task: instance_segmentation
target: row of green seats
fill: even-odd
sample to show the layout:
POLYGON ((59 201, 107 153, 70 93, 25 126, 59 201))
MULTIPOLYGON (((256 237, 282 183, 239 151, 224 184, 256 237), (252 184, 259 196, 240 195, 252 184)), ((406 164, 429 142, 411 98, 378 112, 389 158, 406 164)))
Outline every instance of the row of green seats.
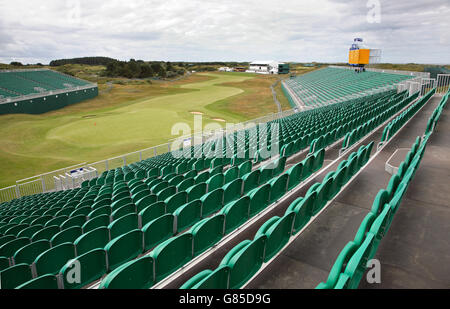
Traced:
POLYGON ((438 106, 434 111, 427 124, 425 134, 427 134, 433 131, 441 115, 444 108, 447 103, 450 96, 450 88, 449 90, 442 98, 438 106))
POLYGON ((431 98, 436 92, 436 87, 430 91, 411 106, 400 115, 397 117, 385 127, 381 140, 381 142, 385 142, 392 138, 399 129, 410 119, 427 103, 428 103, 431 98))
MULTIPOLYGON (((119 217, 110 223, 114 215, 125 207, 120 204, 123 199, 117 201, 118 205, 113 204, 112 208, 117 207, 113 215, 100 213, 84 224, 83 228, 77 227, 72 227, 73 232, 69 236, 68 231, 62 231, 66 236, 65 240, 70 241, 79 236, 74 242, 77 259, 79 255, 91 249, 100 249, 104 246, 110 263, 115 260, 115 266, 135 257, 137 252, 143 253, 141 248, 132 247, 122 247, 119 255, 112 250, 111 256, 106 242, 122 245, 125 241, 114 241, 114 239, 127 239, 133 236, 127 235, 137 229, 142 229, 144 240, 136 244, 144 244, 144 251, 148 251, 166 238, 171 237, 176 233, 182 231, 191 225, 221 209, 223 205, 241 197, 248 186, 248 190, 259 185, 259 181, 264 184, 267 179, 280 173, 284 170, 285 158, 281 158, 269 165, 265 166, 258 170, 251 172, 251 162, 241 164, 240 169, 236 168, 228 171, 233 172, 236 179, 229 179, 230 183, 226 183, 222 186, 208 193, 202 191, 188 200, 188 192, 183 192, 168 198, 165 202, 145 201, 147 207, 143 207, 139 201, 137 207, 142 206, 143 209, 140 213, 136 215, 136 205, 130 203, 130 213, 125 212, 119 217), (239 170, 243 173, 247 172, 252 177, 245 177, 247 186, 245 186, 243 180, 238 177, 239 170), (179 200, 180 207, 173 205, 172 200, 179 200), (109 233, 109 238, 97 236, 99 233, 104 236, 105 232, 109 233), (85 234, 80 235, 81 230, 85 230, 85 234), (173 231, 174 221, 177 228, 173 231), (257 178, 252 176, 257 174, 257 178), (175 210, 174 214, 170 213, 175 210)), ((23 239, 24 243, 19 244, 17 240, 6 243, 0 249, 8 249, 12 254, 18 246, 25 245, 17 250, 14 256, 18 263, 22 262, 32 263, 31 267, 36 264, 39 259, 39 254, 47 249, 51 252, 59 252, 59 247, 49 248, 51 242, 45 241, 29 243, 29 239, 23 239)), ((17 272, 25 269, 30 270, 24 264, 19 267, 11 267, 2 272, 11 276, 3 276, 6 281, 3 285, 11 287, 15 282, 9 284, 8 279, 17 272)), ((224 174, 218 174, 215 182, 210 182, 210 186, 217 185, 224 182, 226 178, 224 174)), ((138 180, 129 184, 132 192, 142 186, 142 182, 138 180)), ((121 189, 126 188, 124 183, 117 183, 114 188, 120 197, 121 189)), ((65 261, 66 256, 61 254, 62 258, 58 265, 65 261)), ((96 212, 104 207, 92 211, 96 212)), ((83 281, 84 285, 90 282, 83 281)), ((206 189, 207 184, 202 184, 206 189)), ((69 287, 66 282, 64 286, 69 287)), ((80 258, 85 258, 82 254, 80 258)), ((98 273, 102 272, 102 267, 98 273)))
POLYGON ((368 162, 373 146, 373 142, 366 146, 362 146, 358 151, 351 154, 348 159, 341 162, 337 170, 329 173, 322 183, 317 183, 311 186, 304 198, 299 198, 290 205, 283 217, 274 216, 262 225, 252 240, 246 240, 240 243, 228 252, 216 270, 204 270, 187 281, 181 288, 186 289, 238 289, 244 286, 260 269, 264 263, 268 263, 289 241, 297 235, 308 222, 322 210, 325 205, 337 195, 345 184, 368 162))
MULTIPOLYGON (((268 178, 257 187, 236 200, 226 202, 220 212, 211 217, 207 217, 193 225, 187 232, 171 238, 160 244, 149 254, 139 259, 128 262, 106 276, 101 283, 100 288, 148 288, 159 282, 194 258, 218 243, 223 237, 236 229, 247 221, 284 196, 289 189, 288 182, 299 183, 318 170, 323 165, 324 151, 322 150, 316 154, 309 157, 297 165, 300 167, 294 171, 298 173, 293 174, 291 169, 283 174, 268 178)), ((254 177, 250 175, 257 171, 252 171, 248 177, 254 177)), ((259 172, 264 173, 262 168, 259 172)))
POLYGON ((386 235, 410 183, 414 177, 424 154, 429 136, 428 134, 421 143, 421 137, 418 137, 403 162, 402 162, 396 175, 391 178, 387 188, 380 191, 374 200, 371 212, 366 216, 356 234, 355 239, 347 244, 338 256, 325 283, 323 282, 318 285, 317 289, 357 289, 369 262, 375 255, 381 239, 386 235))

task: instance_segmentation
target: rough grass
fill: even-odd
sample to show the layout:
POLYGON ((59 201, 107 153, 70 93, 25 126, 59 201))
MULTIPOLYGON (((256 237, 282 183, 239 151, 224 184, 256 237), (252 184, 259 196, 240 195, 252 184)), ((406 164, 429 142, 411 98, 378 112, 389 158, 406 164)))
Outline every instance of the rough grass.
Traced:
POLYGON ((99 83, 100 94, 97 98, 42 115, 0 115, 1 144, 0 159, 2 166, 0 170, 0 188, 15 184, 16 180, 85 162, 93 162, 165 143, 175 137, 171 133, 171 128, 175 123, 184 122, 193 126, 193 116, 190 112, 203 112, 203 125, 211 123, 223 126, 223 122, 212 119, 220 119, 235 123, 255 118, 277 110, 269 88, 277 77, 234 73, 195 74, 177 82, 166 82, 160 81, 149 84, 147 82, 123 80, 123 84, 114 84, 112 90, 107 84, 99 83))

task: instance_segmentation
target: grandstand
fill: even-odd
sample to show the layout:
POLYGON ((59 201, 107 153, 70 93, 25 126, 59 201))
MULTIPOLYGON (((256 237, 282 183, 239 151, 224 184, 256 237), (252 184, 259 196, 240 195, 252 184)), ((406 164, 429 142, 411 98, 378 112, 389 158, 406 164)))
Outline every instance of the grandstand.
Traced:
POLYGON ((367 72, 359 75, 349 70, 330 68, 308 74, 288 85, 301 95, 306 105, 314 108, 269 121, 264 129, 255 127, 226 133, 223 137, 206 141, 202 146, 196 145, 182 149, 183 156, 176 156, 171 152, 103 172, 97 177, 83 182, 80 188, 22 197, 0 204, 0 285, 2 289, 23 288, 77 289, 82 288, 102 289, 135 288, 231 289, 248 287, 293 288, 355 288, 359 286, 369 258, 386 251, 379 244, 395 227, 395 220, 401 213, 402 200, 408 198, 407 188, 412 184, 422 160, 433 161, 425 156, 426 145, 435 143, 434 134, 442 134, 437 126, 450 94, 439 97, 435 88, 416 91, 398 90, 393 85, 411 77, 404 75, 367 72), (393 151, 407 145, 408 153, 387 184, 383 165, 393 151), (70 274, 75 267, 74 260, 79 262, 81 278, 75 282, 70 274), (358 206, 343 214, 335 214, 344 202, 358 206), (288 249, 293 255, 308 259, 294 264, 287 256, 288 249), (371 180, 360 190, 355 188, 363 175, 371 180), (279 155, 267 158, 262 153, 279 147, 279 155), (351 241, 355 224, 361 224, 355 239, 351 241), (375 199, 370 193, 386 187, 375 199), (412 127, 416 119, 429 121, 412 127), (314 264, 314 260, 327 261, 320 267, 314 264), (369 202, 369 215, 362 209, 369 202), (351 194, 353 201, 342 199, 351 194))
POLYGON ((80 79, 47 69, 32 69, 30 70, 10 70, 0 71, 0 114, 24 113, 39 114, 64 107, 68 105, 77 103, 94 97, 98 95, 98 89, 97 85, 80 79))
POLYGON ((356 73, 346 67, 341 68, 337 67, 328 67, 311 73, 291 78, 283 82, 283 88, 290 101, 293 108, 318 107, 344 101, 356 97, 361 97, 371 93, 388 89, 393 89, 394 85, 406 80, 415 77, 410 75, 406 75, 374 72, 368 71, 360 73, 356 73))

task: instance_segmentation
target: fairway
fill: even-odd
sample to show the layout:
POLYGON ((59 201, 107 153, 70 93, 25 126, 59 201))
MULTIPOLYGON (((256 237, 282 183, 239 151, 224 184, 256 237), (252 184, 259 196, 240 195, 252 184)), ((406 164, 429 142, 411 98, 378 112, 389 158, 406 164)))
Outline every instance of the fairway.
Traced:
MULTIPOLYGON (((248 82, 256 80, 260 83, 263 77, 244 74, 230 74, 202 73, 184 81, 162 86, 150 85, 147 89, 155 89, 155 94, 151 93, 146 98, 132 99, 133 90, 137 93, 143 89, 129 90, 131 99, 121 98, 122 102, 111 107, 108 103, 115 94, 114 89, 110 94, 98 97, 101 102, 98 108, 83 108, 94 103, 96 99, 61 110, 42 115, 2 115, 0 126, 2 147, 0 157, 3 167, 0 171, 0 187, 12 185, 18 180, 75 164, 86 162, 93 162, 165 143, 176 137, 171 135, 172 126, 179 122, 187 123, 193 127, 194 112, 203 113, 203 125, 213 122, 223 126, 224 122, 213 121, 217 118, 228 122, 237 123, 276 111, 267 86, 267 94, 266 108, 256 108, 258 113, 239 113, 239 98, 246 100, 246 95, 260 89, 247 87, 248 82)), ((253 103, 246 101, 245 109, 253 103)), ((265 79, 265 82, 270 84, 271 80, 265 79)), ((261 104, 259 100, 253 104, 261 104)))
POLYGON ((171 127, 178 122, 187 122, 193 127, 193 116, 191 112, 203 112, 205 122, 212 122, 208 119, 222 118, 230 122, 237 122, 238 120, 229 116, 220 114, 206 107, 217 101, 242 93, 243 91, 238 88, 219 86, 217 84, 229 82, 240 82, 250 79, 249 77, 224 76, 209 74, 210 77, 218 77, 205 82, 184 85, 180 88, 194 89, 198 91, 159 97, 114 110, 113 112, 102 115, 93 115, 92 118, 75 121, 65 125, 54 128, 47 135, 47 139, 55 139, 78 146, 87 147, 115 145, 144 142, 150 144, 161 143, 175 137, 171 135, 171 127))

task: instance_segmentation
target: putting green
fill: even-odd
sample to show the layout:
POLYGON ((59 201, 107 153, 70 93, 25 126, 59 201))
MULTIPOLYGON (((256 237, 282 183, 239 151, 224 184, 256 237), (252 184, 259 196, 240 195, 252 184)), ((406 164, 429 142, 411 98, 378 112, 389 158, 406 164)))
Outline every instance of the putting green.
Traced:
POLYGON ((82 147, 93 147, 146 142, 150 143, 155 140, 168 140, 175 137, 171 135, 172 126, 180 122, 187 123, 193 128, 194 115, 190 112, 199 112, 203 113, 204 124, 212 122, 214 118, 224 119, 228 122, 238 122, 238 120, 228 115, 223 115, 208 108, 209 104, 243 93, 242 89, 218 85, 229 82, 241 82, 252 78, 251 77, 231 75, 203 74, 215 78, 205 82, 193 83, 180 86, 184 88, 197 90, 191 92, 159 97, 147 100, 121 108, 115 110, 104 115, 94 115, 90 118, 77 120, 51 129, 47 134, 47 139, 54 139, 82 147))

